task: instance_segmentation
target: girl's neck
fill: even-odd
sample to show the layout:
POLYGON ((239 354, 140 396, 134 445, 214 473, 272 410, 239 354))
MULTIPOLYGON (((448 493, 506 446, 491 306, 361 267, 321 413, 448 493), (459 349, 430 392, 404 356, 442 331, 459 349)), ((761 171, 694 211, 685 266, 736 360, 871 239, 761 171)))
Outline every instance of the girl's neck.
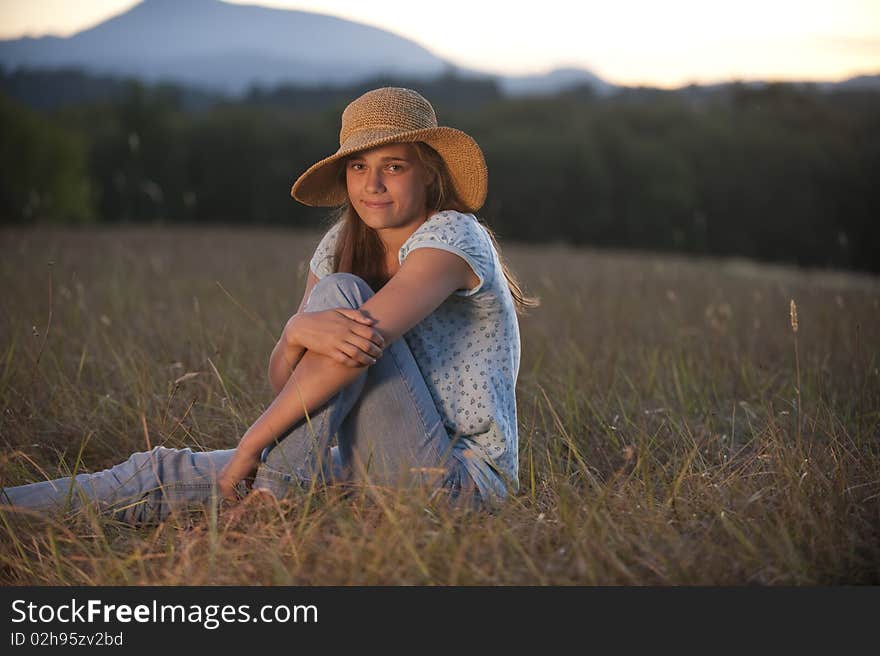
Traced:
POLYGON ((428 213, 421 220, 398 228, 387 228, 375 231, 376 233, 385 246, 386 253, 396 261, 398 252, 400 248, 406 241, 428 218, 428 213))

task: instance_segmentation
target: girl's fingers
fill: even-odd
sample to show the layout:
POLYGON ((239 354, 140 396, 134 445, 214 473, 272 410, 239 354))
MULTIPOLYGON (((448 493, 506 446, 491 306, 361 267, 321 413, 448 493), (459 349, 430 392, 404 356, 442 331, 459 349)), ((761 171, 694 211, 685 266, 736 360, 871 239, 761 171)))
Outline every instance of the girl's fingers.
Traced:
POLYGON ((341 308, 336 311, 350 319, 366 325, 370 325, 375 322, 375 320, 367 316, 358 310, 349 308, 341 308))
POLYGON ((337 336, 369 356, 369 361, 358 358, 355 352, 349 353, 350 357, 356 358, 361 364, 374 364, 376 358, 382 355, 382 351, 385 347, 385 339, 379 331, 368 326, 375 321, 364 315, 358 310, 350 308, 337 308, 335 312, 356 323, 356 325, 348 324, 337 336))
POLYGON ((358 326, 352 329, 352 333, 365 339, 368 340, 380 348, 384 348, 385 344, 384 339, 380 333, 374 329, 363 326, 358 326))
POLYGON ((375 320, 365 315, 358 310, 349 308, 340 308, 335 311, 348 319, 356 322, 357 325, 348 327, 351 333, 358 335, 370 341, 380 348, 384 348, 384 339, 378 331, 369 327, 376 322, 375 320))
MULTIPOLYGON (((373 357, 378 357, 382 354, 383 346, 366 336, 363 336, 361 331, 356 332, 352 330, 350 331, 341 331, 333 336, 333 346, 347 352, 345 345, 350 345, 354 348, 369 354, 373 357)), ((373 331, 360 327, 365 329, 367 335, 371 335, 373 331)))
POLYGON ((342 351, 348 355, 350 359, 354 364, 349 366, 371 365, 376 363, 376 358, 375 358, 366 353, 356 346, 350 343, 347 343, 342 346, 342 351))
POLYGON ((347 341, 361 351, 369 356, 374 360, 382 355, 382 349, 368 339, 361 338, 356 335, 352 335, 347 341))

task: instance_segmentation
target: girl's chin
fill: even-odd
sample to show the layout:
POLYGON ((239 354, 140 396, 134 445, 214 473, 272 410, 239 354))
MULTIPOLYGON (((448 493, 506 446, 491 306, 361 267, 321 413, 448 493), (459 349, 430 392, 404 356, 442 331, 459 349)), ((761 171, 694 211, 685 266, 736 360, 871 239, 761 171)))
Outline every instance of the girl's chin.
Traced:
POLYGON ((386 221, 390 218, 390 207, 374 207, 360 206, 358 209, 358 213, 365 222, 370 223, 382 223, 386 221))
POLYGON ((384 208, 370 208, 360 203, 357 213, 363 223, 371 229, 378 230, 404 228, 408 226, 418 227, 427 217, 427 215, 418 215, 407 217, 401 215, 401 213, 392 206, 384 208))
POLYGON ((387 227, 387 222, 381 218, 374 215, 368 212, 363 212, 359 214, 361 221, 369 227, 374 229, 378 229, 382 228, 387 227))

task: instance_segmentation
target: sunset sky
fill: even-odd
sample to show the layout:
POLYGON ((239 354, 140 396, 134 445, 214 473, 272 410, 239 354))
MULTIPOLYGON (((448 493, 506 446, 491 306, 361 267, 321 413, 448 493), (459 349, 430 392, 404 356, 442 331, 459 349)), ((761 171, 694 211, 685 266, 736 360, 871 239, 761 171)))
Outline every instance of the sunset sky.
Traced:
MULTIPOLYGON (((880 73, 880 0, 742 0, 722 3, 709 0, 617 0, 604 2, 560 0, 485 2, 450 0, 435 4, 398 0, 370 2, 343 0, 230 0, 238 3, 289 8, 334 15, 386 29, 415 41, 454 64, 495 73, 540 73, 556 67, 584 67, 613 83, 670 86, 737 79, 838 80, 858 74, 880 73)), ((0 0, 0 39, 51 34, 66 36, 94 25, 137 4, 137 0, 0 0)))

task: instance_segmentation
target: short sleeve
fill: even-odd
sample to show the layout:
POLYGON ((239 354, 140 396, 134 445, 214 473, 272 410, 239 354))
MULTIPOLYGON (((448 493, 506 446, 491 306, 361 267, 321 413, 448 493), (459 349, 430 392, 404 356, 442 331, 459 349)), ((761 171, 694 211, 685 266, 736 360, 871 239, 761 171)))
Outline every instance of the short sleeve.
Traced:
POLYGON ((337 237, 342 224, 337 221, 325 234, 320 241, 310 261, 310 269, 315 275, 319 279, 334 272, 335 268, 335 262, 334 262, 337 237))
POLYGON ((479 292, 492 277, 494 270, 493 248, 487 234, 481 227, 473 215, 450 210, 446 210, 433 215, 413 233, 400 249, 399 260, 401 264, 412 250, 419 248, 435 248, 453 253, 465 260, 479 279, 478 285, 469 290, 459 290, 454 293, 461 296, 469 296, 479 292))

